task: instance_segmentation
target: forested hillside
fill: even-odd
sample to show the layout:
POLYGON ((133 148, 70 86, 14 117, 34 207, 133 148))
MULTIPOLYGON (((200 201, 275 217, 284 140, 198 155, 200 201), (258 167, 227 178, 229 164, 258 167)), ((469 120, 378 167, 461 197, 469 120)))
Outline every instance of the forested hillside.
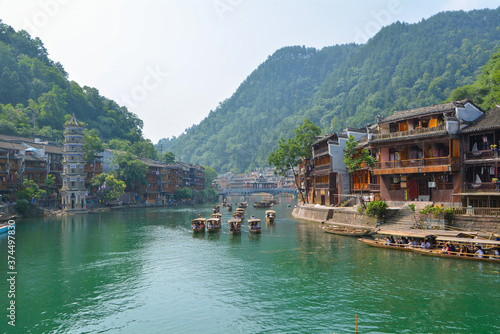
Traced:
POLYGON ((375 115, 387 116, 395 110, 401 110, 439 103, 449 98, 452 91, 459 87, 472 84, 481 72, 483 67, 500 46, 500 7, 495 10, 462 11, 441 13, 415 24, 396 23, 384 28, 364 45, 343 45, 324 48, 320 50, 302 47, 288 47, 278 50, 254 71, 248 77, 231 97, 224 101, 199 124, 192 127, 178 138, 160 140, 163 152, 171 150, 183 161, 212 166, 220 172, 232 171, 239 172, 266 165, 268 155, 275 147, 279 138, 292 136, 293 130, 307 117, 325 131, 339 131, 346 127, 356 127, 375 122, 375 115))
POLYGON ((47 51, 39 38, 32 39, 26 31, 17 31, 0 21, 0 134, 24 136, 30 137, 35 136, 47 140, 63 140, 62 132, 65 120, 69 115, 75 114, 78 120, 85 122, 87 129, 96 129, 101 139, 105 142, 112 140, 114 144, 125 148, 130 148, 137 154, 151 157, 155 157, 156 153, 151 142, 143 138, 142 133, 143 122, 137 116, 115 102, 100 95, 98 89, 85 86, 81 87, 78 83, 68 80, 68 75, 61 64, 53 62, 49 57, 47 51))

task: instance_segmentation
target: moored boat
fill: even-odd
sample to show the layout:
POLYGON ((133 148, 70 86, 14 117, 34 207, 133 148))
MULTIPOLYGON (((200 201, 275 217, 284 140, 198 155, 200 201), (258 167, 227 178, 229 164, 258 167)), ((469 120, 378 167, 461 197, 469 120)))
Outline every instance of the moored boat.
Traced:
POLYGON ((476 238, 452 237, 438 236, 436 239, 436 248, 427 249, 418 247, 411 248, 412 251, 422 255, 446 258, 458 259, 475 261, 500 263, 500 241, 476 238))
POLYGON ((327 226, 319 226, 325 231, 323 232, 340 235, 357 237, 373 235, 373 234, 377 233, 377 230, 369 228, 359 228, 331 225, 327 226))
POLYGON ((259 219, 252 218, 254 219, 248 219, 249 229, 250 232, 253 233, 261 233, 261 224, 260 226, 261 220, 259 219))
POLYGON ((275 222, 276 216, 276 212, 273 210, 266 210, 265 214, 266 222, 271 222, 269 223, 275 222))
POLYGON ((205 232, 206 220, 205 218, 196 218, 191 221, 191 225, 193 233, 194 232, 205 232))
POLYGON ((0 222, 9 222, 7 221, 12 220, 16 218, 16 215, 13 215, 7 216, 3 214, 0 214, 0 222))
POLYGON ((241 233, 241 219, 235 218, 228 220, 229 226, 229 233, 232 234, 237 234, 241 233))
POLYGON ((207 231, 210 232, 216 232, 220 230, 221 226, 221 221, 219 218, 213 217, 206 220, 207 227, 207 231))

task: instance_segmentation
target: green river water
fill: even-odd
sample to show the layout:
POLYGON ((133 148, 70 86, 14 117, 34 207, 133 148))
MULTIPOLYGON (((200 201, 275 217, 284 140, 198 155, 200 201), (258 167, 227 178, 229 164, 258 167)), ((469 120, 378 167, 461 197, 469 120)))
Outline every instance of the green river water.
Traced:
MULTIPOLYGON (((227 227, 228 214, 223 207, 223 230, 215 234, 192 235, 189 222, 200 213, 206 218, 211 214, 211 206, 115 210, 105 213, 17 221, 15 238, 15 298, 9 298, 8 240, 6 234, 0 235, 0 269, 3 278, 0 283, 1 309, 0 328, 2 333, 355 333, 358 316, 358 333, 500 333, 500 264, 481 263, 427 257, 411 253, 372 248, 353 238, 326 234, 314 223, 292 219, 291 213, 294 203, 288 198, 274 208, 279 216, 274 225, 263 224, 262 235, 248 235, 248 225, 244 224, 241 236, 229 235, 227 227), (9 303, 15 299, 15 327, 9 325, 9 303)), ((249 208, 248 212, 263 220, 265 209, 249 208)))

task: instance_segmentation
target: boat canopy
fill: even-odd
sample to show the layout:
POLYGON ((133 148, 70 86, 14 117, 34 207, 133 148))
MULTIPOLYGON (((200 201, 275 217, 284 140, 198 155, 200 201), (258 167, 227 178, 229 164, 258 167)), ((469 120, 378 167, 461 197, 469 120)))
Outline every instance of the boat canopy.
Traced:
POLYGON ((219 218, 223 216, 219 213, 214 213, 216 214, 212 214, 212 218, 219 218))
POLYGON ((277 213, 273 210, 266 210, 265 214, 267 215, 268 214, 275 214, 277 213))
POLYGON ((202 223, 206 222, 206 219, 204 218, 195 218, 197 219, 193 219, 192 222, 197 222, 202 223))
POLYGON ((439 236, 435 239, 438 241, 454 242, 459 243, 470 243, 488 245, 496 246, 500 246, 500 240, 492 240, 476 238, 465 238, 453 237, 439 236))
POLYGON ((440 236, 447 237, 457 237, 460 235, 468 235, 472 236, 477 235, 477 232, 463 232, 459 231, 439 230, 410 230, 406 231, 390 230, 381 230, 377 232, 380 234, 402 236, 420 238, 436 237, 440 236))
POLYGON ((234 219, 229 219, 228 222, 231 223, 241 223, 241 219, 233 218, 234 219))
POLYGON ((215 218, 211 218, 207 219, 207 222, 219 222, 219 219, 215 218))
POLYGON ((248 219, 248 221, 247 219, 248 223, 262 222, 261 221, 260 219, 248 219))

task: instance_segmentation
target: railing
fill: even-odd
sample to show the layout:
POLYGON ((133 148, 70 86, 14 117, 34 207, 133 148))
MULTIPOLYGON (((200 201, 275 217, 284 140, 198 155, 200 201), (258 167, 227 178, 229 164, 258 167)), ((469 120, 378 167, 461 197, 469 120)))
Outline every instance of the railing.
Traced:
POLYGON ((453 214, 460 215, 468 215, 487 216, 492 216, 496 217, 500 216, 500 208, 477 208, 464 207, 460 208, 452 208, 453 212, 453 214))
POLYGON ((491 150, 482 150, 484 151, 464 152, 465 158, 467 160, 489 159, 497 158, 496 152, 495 152, 491 150))
POLYGON ((329 153, 329 148, 327 147, 323 148, 317 150, 314 150, 314 155, 315 157, 329 153))
POLYGON ((373 140, 377 140, 393 138, 410 136, 434 132, 444 131, 446 128, 444 124, 435 127, 410 130, 397 132, 394 132, 386 134, 381 134, 373 135, 373 140))
POLYGON ((380 184, 370 184, 370 191, 375 192, 379 192, 380 190, 380 184))
POLYGON ((331 170, 330 164, 328 164, 324 165, 316 166, 313 170, 313 172, 317 173, 322 172, 328 171, 327 172, 331 170))
POLYGON ((441 165, 459 165, 461 160, 457 157, 452 157, 446 156, 448 157, 439 157, 425 158, 404 160, 390 161, 376 162, 373 169, 405 168, 408 167, 438 166, 441 165))
POLYGON ((357 184, 353 184, 353 190, 357 191, 361 190, 365 191, 366 190, 370 190, 370 185, 366 183, 367 184, 363 184, 355 183, 357 184))
POLYGON ((474 183, 466 182, 464 185, 465 190, 468 191, 475 191, 479 192, 484 191, 495 191, 497 186, 497 184, 490 182, 474 183))

